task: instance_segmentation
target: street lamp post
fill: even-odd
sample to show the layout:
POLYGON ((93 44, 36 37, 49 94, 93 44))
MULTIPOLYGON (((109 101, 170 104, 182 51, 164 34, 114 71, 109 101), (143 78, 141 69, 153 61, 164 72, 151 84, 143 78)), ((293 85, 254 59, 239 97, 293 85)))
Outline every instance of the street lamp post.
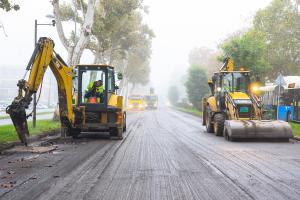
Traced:
MULTIPOLYGON (((36 47, 37 41, 37 27, 41 25, 55 26, 55 22, 56 24, 55 20, 52 20, 52 23, 40 24, 39 25, 37 21, 35 18, 34 33, 34 48, 36 47)), ((34 93, 33 104, 33 127, 36 127, 36 110, 37 102, 36 93, 34 93)))

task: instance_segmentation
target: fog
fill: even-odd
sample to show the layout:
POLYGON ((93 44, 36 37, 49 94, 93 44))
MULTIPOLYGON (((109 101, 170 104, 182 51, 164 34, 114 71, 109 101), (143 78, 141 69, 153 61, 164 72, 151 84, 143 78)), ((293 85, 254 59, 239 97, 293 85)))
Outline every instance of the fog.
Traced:
MULTIPOLYGON (((217 0, 187 0, 183 1, 165 0, 145 0, 145 5, 148 5, 150 13, 145 16, 145 21, 153 30, 156 36, 153 41, 151 65, 151 80, 148 86, 153 86, 159 94, 164 94, 170 83, 179 81, 181 76, 185 74, 188 66, 188 55, 190 50, 194 47, 201 47, 203 46, 216 49, 220 41, 230 34, 239 30, 247 28, 251 23, 252 17, 257 10, 264 7, 270 3, 270 0, 229 0, 225 1, 217 0)), ((44 16, 52 13, 52 7, 49 1, 25 0, 27 1, 19 1, 21 8, 18 12, 12 11, 7 13, 1 10, 0 13, 0 21, 5 25, 6 38, 3 32, 0 28, 0 69, 12 66, 21 70, 25 69, 27 63, 33 50, 34 26, 34 19, 38 19, 38 23, 47 23, 52 21, 44 16)), ((51 37, 56 43, 55 49, 66 59, 67 53, 61 44, 55 28, 50 26, 38 26, 38 36, 44 36, 51 37)), ((87 53, 81 59, 81 63, 92 63, 93 57, 87 53)), ((67 27, 71 30, 73 26, 67 27)), ((15 77, 18 79, 22 77, 15 77)))

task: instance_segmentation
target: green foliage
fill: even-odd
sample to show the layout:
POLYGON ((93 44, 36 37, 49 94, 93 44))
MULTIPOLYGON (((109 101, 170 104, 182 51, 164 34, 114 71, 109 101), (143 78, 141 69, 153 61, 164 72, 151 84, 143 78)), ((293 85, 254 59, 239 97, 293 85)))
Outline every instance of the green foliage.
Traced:
MULTIPOLYGON (((95 55, 94 63, 104 63, 114 65, 116 69, 124 74, 125 82, 129 82, 134 84, 146 84, 149 80, 150 69, 149 62, 151 51, 152 38, 154 37, 153 31, 145 24, 143 22, 143 12, 148 10, 142 4, 143 0, 102 0, 100 1, 96 1, 94 16, 94 21, 92 27, 92 35, 86 48, 90 50, 95 55)), ((74 21, 75 19, 74 9, 76 6, 77 12, 76 20, 80 25, 84 20, 85 15, 87 6, 83 0, 77 0, 70 3, 64 3, 60 4, 59 12, 62 21, 74 21)), ((71 44, 78 40, 78 36, 76 39, 73 30, 67 41, 71 44)))
POLYGON ((168 91, 168 98, 170 102, 172 105, 176 105, 179 99, 179 92, 177 86, 174 85, 170 87, 168 91))
POLYGON ((183 107, 179 106, 175 108, 178 110, 184 112, 189 113, 193 115, 201 117, 203 116, 203 112, 198 110, 199 109, 197 109, 193 107, 183 107))
POLYGON ((253 30, 250 30, 245 33, 233 36, 225 41, 221 44, 221 48, 224 53, 223 57, 228 56, 232 57, 234 61, 235 67, 244 67, 251 71, 252 76, 257 77, 263 78, 270 70, 270 66, 266 60, 266 46, 264 37, 263 33, 253 30))
POLYGON ((146 25, 142 23, 142 15, 139 9, 142 1, 138 0, 131 0, 127 1, 119 0, 105 0, 100 2, 97 6, 95 14, 95 20, 93 26, 93 34, 97 40, 90 42, 89 49, 93 52, 96 57, 95 62, 100 62, 109 63, 115 65, 119 71, 123 71, 125 76, 128 80, 130 82, 134 84, 146 84, 149 80, 149 76, 150 70, 149 61, 151 53, 151 47, 152 39, 154 36, 153 31, 146 25), (127 66, 122 62, 127 59, 127 66))
POLYGON ((194 107, 200 110, 201 108, 201 103, 202 99, 209 91, 209 89, 207 83, 208 81, 206 72, 198 66, 196 65, 192 65, 188 70, 188 77, 186 82, 185 85, 188 96, 189 101, 193 104, 194 107))
POLYGON ((291 122, 290 125, 291 125, 294 136, 296 136, 300 137, 300 124, 299 123, 295 123, 291 122))
MULTIPOLYGON (((37 122, 37 128, 33 128, 32 125, 33 124, 29 122, 28 124, 29 126, 29 130, 31 135, 35 135, 42 134, 42 133, 56 130, 60 128, 60 122, 58 122, 50 120, 40 120, 38 121, 37 122)), ((4 143, 9 142, 16 141, 18 138, 17 134, 13 125, 4 125, 0 126, 0 133, 1 131, 0 138, 0 143, 4 143)))
POLYGON ((266 57, 268 61, 274 68, 273 72, 273 76, 276 77, 279 71, 280 72, 287 75, 300 74, 300 36, 300 13, 299 11, 300 1, 290 0, 273 0, 270 5, 263 9, 257 12, 254 19, 254 28, 264 34, 266 41, 267 53, 266 57))
POLYGON ((0 9, 2 9, 6 11, 7 12, 13 10, 17 11, 18 10, 20 9, 20 6, 16 4, 13 4, 11 1, 7 0, 0 0, 0 9))

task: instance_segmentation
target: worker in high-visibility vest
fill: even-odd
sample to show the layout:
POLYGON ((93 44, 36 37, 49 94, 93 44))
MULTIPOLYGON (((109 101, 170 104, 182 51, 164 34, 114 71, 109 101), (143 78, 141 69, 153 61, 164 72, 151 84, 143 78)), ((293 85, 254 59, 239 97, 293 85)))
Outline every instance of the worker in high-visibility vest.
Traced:
POLYGON ((85 92, 84 98, 85 102, 88 102, 89 98, 92 97, 96 97, 97 99, 97 103, 102 103, 103 101, 103 91, 104 93, 103 81, 101 80, 97 80, 99 81, 90 82, 85 92))

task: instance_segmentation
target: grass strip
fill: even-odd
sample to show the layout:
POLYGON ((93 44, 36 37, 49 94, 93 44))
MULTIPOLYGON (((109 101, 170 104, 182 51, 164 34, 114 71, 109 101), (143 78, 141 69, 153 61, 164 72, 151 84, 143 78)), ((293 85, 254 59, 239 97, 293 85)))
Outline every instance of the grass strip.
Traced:
MULTIPOLYGON (((60 123, 59 121, 47 120, 39 120, 38 119, 36 128, 33 128, 32 126, 32 122, 28 122, 29 130, 31 136, 36 135, 37 135, 54 130, 60 128, 60 123)), ((17 134, 13 125, 3 125, 1 126, 0 127, 0 143, 7 143, 19 140, 17 134)))
POLYGON ((290 124, 292 128, 294 136, 300 136, 300 124, 298 123, 296 123, 290 122, 290 124))
POLYGON ((177 110, 188 113, 201 117, 202 117, 203 113, 197 109, 192 107, 188 108, 179 107, 175 107, 177 110))

